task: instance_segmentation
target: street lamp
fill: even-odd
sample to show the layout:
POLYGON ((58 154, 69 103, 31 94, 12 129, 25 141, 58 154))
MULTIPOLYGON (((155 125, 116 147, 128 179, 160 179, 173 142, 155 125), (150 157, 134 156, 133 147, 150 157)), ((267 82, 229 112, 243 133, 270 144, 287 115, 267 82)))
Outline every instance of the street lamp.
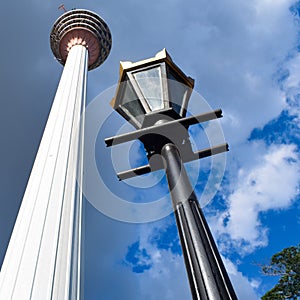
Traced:
POLYGON ((188 102, 194 86, 194 80, 186 75, 178 68, 164 48, 153 58, 134 63, 130 62, 121 62, 119 83, 115 97, 112 101, 112 107, 137 129, 136 131, 105 139, 106 145, 110 146, 138 139, 144 144, 149 164, 127 171, 118 173, 118 178, 122 180, 161 169, 165 169, 178 229, 184 258, 193 299, 209 300, 226 299, 237 299, 219 253, 188 177, 183 163, 215 154, 228 151, 228 145, 224 144, 194 152, 190 144, 188 130, 189 126, 195 124, 222 117, 221 109, 195 116, 186 116, 188 102))

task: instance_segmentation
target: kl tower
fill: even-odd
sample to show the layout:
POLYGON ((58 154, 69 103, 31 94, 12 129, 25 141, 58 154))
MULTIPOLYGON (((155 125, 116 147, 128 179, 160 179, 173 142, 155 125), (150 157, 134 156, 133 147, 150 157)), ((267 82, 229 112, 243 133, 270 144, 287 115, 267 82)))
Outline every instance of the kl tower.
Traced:
POLYGON ((81 238, 83 209, 82 196, 76 180, 82 180, 84 125, 81 116, 84 110, 85 103, 87 71, 95 68, 102 64, 109 54, 111 47, 111 36, 108 26, 98 15, 90 11, 79 9, 75 9, 64 13, 55 23, 52 29, 50 37, 51 48, 58 61, 63 64, 64 68, 44 132, 23 199, 12 234, 0 274, 0 299, 14 299, 19 300, 34 299, 38 300, 53 299, 82 299, 81 279, 82 267, 82 252, 81 238))

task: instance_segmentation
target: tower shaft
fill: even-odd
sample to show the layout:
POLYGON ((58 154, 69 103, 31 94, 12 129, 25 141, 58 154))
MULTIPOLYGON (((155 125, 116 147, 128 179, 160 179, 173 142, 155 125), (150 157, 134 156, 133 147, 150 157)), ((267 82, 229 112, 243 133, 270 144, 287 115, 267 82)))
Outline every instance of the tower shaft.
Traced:
POLYGON ((81 193, 77 184, 76 180, 82 180, 83 135, 84 131, 81 115, 85 105, 86 89, 86 79, 88 67, 88 52, 85 46, 75 45, 70 49, 47 123, 27 186, 0 274, 0 299, 38 299, 80 299, 80 284, 82 212, 83 206, 81 193))

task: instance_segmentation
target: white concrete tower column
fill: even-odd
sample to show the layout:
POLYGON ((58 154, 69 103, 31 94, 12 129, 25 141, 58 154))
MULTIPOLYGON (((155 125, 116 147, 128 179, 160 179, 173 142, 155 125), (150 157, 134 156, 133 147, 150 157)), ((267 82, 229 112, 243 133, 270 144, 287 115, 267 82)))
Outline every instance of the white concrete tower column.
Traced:
POLYGON ((81 299, 81 256, 82 208, 82 195, 75 180, 82 180, 82 175, 84 127, 81 116, 85 105, 87 70, 95 68, 105 61, 110 51, 111 45, 111 34, 105 22, 97 15, 92 12, 84 10, 72 10, 63 14, 54 24, 50 38, 52 51, 58 60, 65 65, 33 167, 17 218, 0 273, 0 300, 14 299, 18 300, 35 299, 39 300, 43 299, 81 299))

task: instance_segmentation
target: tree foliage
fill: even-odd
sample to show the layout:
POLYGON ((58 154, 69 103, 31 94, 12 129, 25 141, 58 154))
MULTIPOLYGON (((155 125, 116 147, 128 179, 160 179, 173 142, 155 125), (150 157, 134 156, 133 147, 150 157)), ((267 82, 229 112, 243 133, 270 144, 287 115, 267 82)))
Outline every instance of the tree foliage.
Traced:
POLYGON ((293 246, 286 248, 272 256, 270 264, 262 266, 262 270, 265 275, 280 276, 280 278, 277 284, 260 299, 265 300, 275 300, 290 299, 295 300, 299 299, 300 295, 300 244, 297 246, 293 246))

